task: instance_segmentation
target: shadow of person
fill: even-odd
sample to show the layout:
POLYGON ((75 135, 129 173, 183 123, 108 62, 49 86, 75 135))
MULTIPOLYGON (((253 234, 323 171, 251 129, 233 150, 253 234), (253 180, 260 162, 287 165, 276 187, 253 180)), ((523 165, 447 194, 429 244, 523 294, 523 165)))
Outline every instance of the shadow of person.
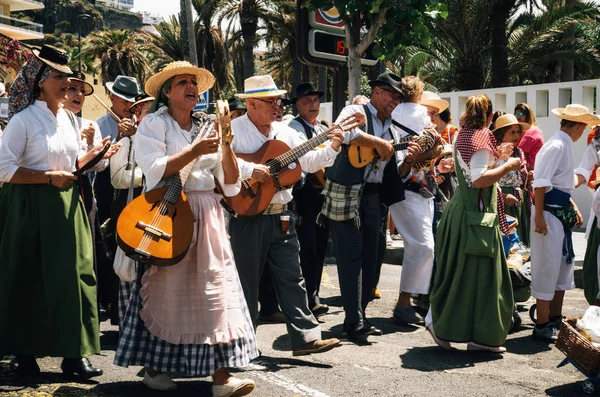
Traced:
MULTIPOLYGON (((60 384, 65 383, 65 376, 60 372, 42 372, 36 376, 25 376, 17 375, 15 360, 13 359, 9 359, 0 361, 0 395, 4 392, 11 392, 32 389, 36 389, 43 385, 60 384)), ((86 380, 75 376, 67 379, 70 382, 88 385, 95 385, 99 383, 95 380, 86 380)))
POLYGON ((119 335, 119 331, 111 330, 107 330, 105 331, 101 331, 100 341, 102 350, 110 350, 115 351, 117 350, 119 335))
POLYGON ((473 367, 478 363, 493 361, 503 359, 502 355, 490 352, 459 350, 444 350, 437 346, 430 346, 426 347, 415 347, 400 356, 403 368, 412 369, 427 372, 456 369, 473 367))
MULTIPOLYGON (((149 397, 157 397, 166 395, 164 391, 153 390, 144 385, 141 381, 124 381, 120 382, 115 382, 100 384, 95 387, 90 391, 102 395, 109 395, 125 397, 136 397, 140 396, 149 397)), ((176 378, 177 389, 176 393, 178 397, 187 397, 208 396, 212 395, 212 381, 209 377, 207 381, 197 380, 200 378, 188 378, 180 379, 176 378)), ((66 397, 70 394, 64 394, 66 397)), ((85 394, 76 394, 80 396, 85 394)))
MULTIPOLYGON (((545 390, 545 393, 547 396, 564 397, 578 396, 585 395, 582 389, 583 381, 574 382, 566 384, 552 387, 545 390)), ((596 385, 596 390, 600 389, 600 385, 596 385)))
POLYGON ((532 338, 531 333, 524 334, 526 335, 513 338, 507 339, 504 345, 510 353, 522 355, 533 355, 541 352, 548 351, 552 349, 552 345, 547 342, 535 341, 532 338))
POLYGON ((306 361, 300 358, 289 358, 273 357, 262 355, 261 356, 253 360, 248 367, 236 368, 231 368, 231 373, 252 371, 273 372, 295 367, 306 367, 322 369, 329 369, 334 367, 332 365, 309 361, 306 361))

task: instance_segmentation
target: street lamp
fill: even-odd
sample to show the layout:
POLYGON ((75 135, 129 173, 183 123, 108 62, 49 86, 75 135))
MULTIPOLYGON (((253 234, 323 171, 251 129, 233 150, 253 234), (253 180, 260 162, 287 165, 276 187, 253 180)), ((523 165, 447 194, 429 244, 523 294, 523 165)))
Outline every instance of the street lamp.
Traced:
POLYGON ((81 22, 92 17, 88 14, 80 14, 77 16, 78 24, 78 37, 79 57, 79 72, 81 72, 82 68, 81 46, 81 22))

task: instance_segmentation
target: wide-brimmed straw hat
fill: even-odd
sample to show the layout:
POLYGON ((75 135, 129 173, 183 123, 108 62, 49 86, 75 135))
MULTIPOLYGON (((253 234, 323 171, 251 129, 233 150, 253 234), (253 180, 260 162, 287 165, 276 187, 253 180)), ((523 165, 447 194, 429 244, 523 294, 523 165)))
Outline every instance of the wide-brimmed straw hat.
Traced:
POLYGON ((214 84, 215 79, 212 73, 205 69, 195 66, 188 62, 184 61, 177 61, 167 64, 162 71, 154 75, 146 82, 145 91, 148 95, 156 97, 159 93, 162 86, 166 81, 175 76, 180 75, 192 75, 196 76, 197 80, 198 93, 204 92, 211 88, 214 84))
POLYGON ((136 95, 135 101, 131 107, 129 108, 130 112, 134 112, 132 111, 139 105, 148 102, 153 102, 155 98, 144 93, 142 93, 137 96, 136 95))
POLYGON ((93 94, 94 93, 94 89, 92 85, 87 82, 86 81, 86 76, 80 71, 75 71, 77 72, 73 72, 69 78, 70 81, 77 81, 83 83, 85 88, 84 96, 88 96, 93 94))
POLYGON ((118 75, 114 82, 107 82, 106 87, 110 93, 117 96, 130 102, 134 102, 136 97, 140 92, 139 86, 136 78, 128 76, 118 75))
POLYGON ((275 83, 270 75, 264 75, 260 76, 253 76, 246 79, 244 83, 244 94, 237 94, 234 96, 241 98, 266 97, 274 97, 286 94, 288 92, 285 90, 279 90, 275 83))
POLYGON ((523 122, 519 122, 516 117, 512 114, 506 114, 497 118, 496 122, 494 124, 495 127, 492 132, 496 131, 501 128, 514 125, 519 125, 522 127, 522 131, 529 129, 531 126, 530 124, 523 122))
POLYGON ((584 123, 588 125, 600 125, 600 117, 590 112, 588 108, 582 105, 578 104, 571 104, 563 108, 557 108, 552 110, 552 113, 558 117, 558 118, 580 123, 584 123))
POLYGON ((73 74, 72 70, 68 67, 68 53, 63 50, 50 45, 44 44, 40 50, 33 50, 33 54, 42 62, 56 70, 66 74, 73 74))
POLYGON ((449 107, 449 103, 441 98, 439 95, 430 91, 424 91, 421 98, 420 104, 424 106, 430 106, 436 108, 441 113, 449 107))

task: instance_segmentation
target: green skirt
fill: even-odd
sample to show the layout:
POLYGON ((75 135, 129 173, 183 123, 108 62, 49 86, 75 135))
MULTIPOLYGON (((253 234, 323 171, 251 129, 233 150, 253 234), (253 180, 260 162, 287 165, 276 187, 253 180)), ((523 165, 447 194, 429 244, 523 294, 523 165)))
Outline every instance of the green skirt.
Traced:
POLYGON ((0 356, 17 354, 77 358, 100 353, 99 329, 96 292, 96 280, 93 269, 93 251, 90 227, 77 186, 61 190, 53 186, 41 185, 17 185, 8 183, 4 185, 0 193, 0 298, 0 356))
POLYGON ((493 258, 465 255, 466 212, 461 197, 461 189, 457 190, 447 206, 438 227, 435 244, 436 268, 430 295, 433 323, 436 335, 443 340, 462 343, 472 341, 476 343, 492 346, 500 346, 505 342, 511 323, 514 304, 512 286, 502 247, 500 232, 497 227, 496 250, 493 258))
POLYGON ((590 305, 594 305, 599 291, 597 271, 598 267, 597 258, 598 247, 600 246, 600 231, 597 227, 597 217, 595 217, 590 231, 583 264, 582 280, 583 282, 584 292, 586 299, 590 305))
MULTIPOLYGON (((525 200, 524 194, 528 193, 521 191, 521 198, 520 203, 516 206, 511 206, 505 205, 505 213, 517 219, 518 220, 517 231, 520 241, 524 244, 529 247, 530 245, 530 240, 529 236, 530 230, 530 214, 528 213, 527 204, 525 200)), ((515 195, 515 189, 512 187, 501 187, 502 193, 507 194, 515 195)))

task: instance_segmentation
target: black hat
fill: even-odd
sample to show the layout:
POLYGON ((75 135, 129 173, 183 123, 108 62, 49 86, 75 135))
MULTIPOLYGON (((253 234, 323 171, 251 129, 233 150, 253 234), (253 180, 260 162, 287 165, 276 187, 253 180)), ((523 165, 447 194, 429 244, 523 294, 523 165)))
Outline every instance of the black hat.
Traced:
POLYGON ((228 102, 230 111, 239 110, 247 110, 247 109, 239 98, 234 97, 229 99, 228 98, 228 102))
POLYGON ((295 96, 291 98, 291 104, 295 104, 298 99, 303 96, 309 95, 316 94, 320 97, 319 98, 323 96, 324 92, 316 90, 312 82, 303 82, 305 83, 300 83, 296 88, 296 94, 295 96))
POLYGON ((77 81, 83 83, 85 87, 85 91, 84 96, 88 96, 94 93, 94 89, 92 85, 86 82, 86 76, 80 71, 75 71, 69 76, 69 80, 72 81, 77 81))
POLYGON ((135 97, 135 102, 131 105, 130 109, 129 109, 132 114, 133 112, 135 107, 141 104, 154 101, 155 98, 143 92, 142 92, 135 97))
POLYGON ((58 71, 63 73, 70 74, 74 72, 68 67, 68 53, 63 50, 50 45, 44 44, 39 51, 34 49, 33 53, 39 60, 58 71))
POLYGON ((286 106, 288 106, 291 102, 288 98, 281 96, 283 97, 279 97, 279 98, 281 101, 281 105, 285 107, 286 106))
POLYGON ((114 82, 107 82, 106 87, 111 93, 126 100, 130 102, 134 102, 137 95, 141 94, 136 78, 127 76, 118 75, 114 82))
POLYGON ((379 86, 386 85, 390 86, 394 89, 399 93, 403 95, 402 88, 402 79, 398 76, 390 72, 384 72, 377 77, 377 79, 369 81, 369 85, 373 88, 379 86))

